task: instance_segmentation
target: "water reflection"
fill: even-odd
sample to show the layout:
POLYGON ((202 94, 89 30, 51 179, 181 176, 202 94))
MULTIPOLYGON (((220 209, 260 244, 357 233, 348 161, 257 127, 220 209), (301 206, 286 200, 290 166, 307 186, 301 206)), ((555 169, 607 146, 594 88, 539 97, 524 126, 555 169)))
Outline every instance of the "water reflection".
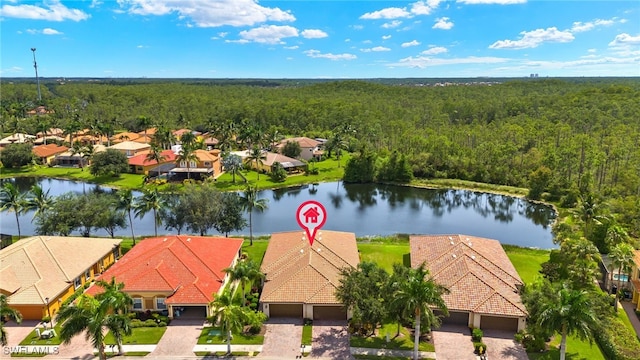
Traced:
MULTIPOLYGON (((550 227, 555 215, 550 207, 513 197, 460 190, 435 189, 425 189, 386 185, 362 184, 345 184, 337 182, 296 186, 292 188, 259 191, 259 197, 269 199, 268 210, 253 213, 254 234, 264 235, 279 231, 288 231, 299 228, 295 219, 295 211, 304 200, 315 200, 324 204, 329 214, 325 228, 334 230, 355 232, 357 236, 376 235, 386 235, 398 233, 427 234, 464 234, 497 239, 504 243, 545 248, 554 247, 550 227)), ((95 191, 100 192, 113 190, 86 183, 51 179, 20 178, 15 182, 21 192, 27 192, 36 182, 46 190, 50 189, 51 196, 58 196, 69 191, 89 193, 95 191)), ((134 221, 136 234, 153 234, 153 218, 149 215, 134 221)), ((15 232, 15 218, 4 213, 1 219, 1 225, 4 233, 15 232)), ((32 214, 23 214, 21 220, 24 234, 33 234, 34 226, 31 222, 32 214)), ((124 228, 118 235, 128 236, 129 230, 124 228)))

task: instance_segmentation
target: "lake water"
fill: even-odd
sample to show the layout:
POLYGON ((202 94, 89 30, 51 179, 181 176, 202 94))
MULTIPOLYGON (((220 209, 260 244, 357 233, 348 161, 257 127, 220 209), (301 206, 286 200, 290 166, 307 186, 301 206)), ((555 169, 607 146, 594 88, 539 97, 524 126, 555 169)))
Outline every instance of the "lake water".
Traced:
MULTIPOLYGON (((437 190, 385 185, 363 184, 345 184, 341 182, 299 186, 294 188, 261 191, 259 197, 268 199, 268 209, 261 213, 253 213, 253 235, 260 235, 283 231, 299 230, 295 215, 298 206, 307 199, 321 202, 327 210, 327 221, 323 228, 329 230, 354 232, 358 237, 403 233, 408 234, 462 234, 497 239, 502 243, 529 247, 548 248, 557 247, 552 243, 551 225, 556 217, 552 207, 513 197, 462 190, 437 190)), ((92 191, 99 187, 93 184, 54 179, 19 178, 15 181, 21 191, 26 191, 37 182, 45 189, 50 189, 50 194, 55 196, 71 191, 82 193, 92 191)), ((148 214, 143 219, 134 219, 134 228, 136 235, 152 235, 154 231, 152 215, 148 214)), ((0 233, 18 234, 14 213, 0 213, 0 233)), ((33 213, 20 215, 20 222, 23 235, 35 235, 35 226, 32 222, 33 213)), ((119 229, 117 235, 130 236, 130 229, 119 229)), ((92 232, 92 235, 107 236, 103 230, 92 232)), ((230 235, 249 234, 248 226, 239 234, 230 235)), ((159 233, 167 234, 172 232, 159 229, 159 233)))

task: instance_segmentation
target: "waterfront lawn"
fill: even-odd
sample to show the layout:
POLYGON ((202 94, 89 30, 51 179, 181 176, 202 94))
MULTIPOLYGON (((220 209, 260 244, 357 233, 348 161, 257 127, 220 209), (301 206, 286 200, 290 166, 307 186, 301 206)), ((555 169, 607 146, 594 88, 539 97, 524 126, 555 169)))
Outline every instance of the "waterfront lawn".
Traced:
POLYGON ((443 189, 458 189, 484 191, 494 193, 505 194, 517 196, 526 196, 530 189, 503 185, 497 185, 466 180, 450 179, 416 179, 411 182, 411 185, 421 187, 443 189))
POLYGON ((247 254, 248 259, 254 261, 257 265, 261 265, 267 247, 269 242, 268 241, 269 237, 264 237, 256 238, 254 235, 253 246, 250 245, 250 241, 248 237, 246 237, 242 246, 242 252, 247 254))
MULTIPOLYGON (((143 327, 133 328, 131 336, 123 336, 123 345, 157 344, 160 340, 168 327, 164 327, 143 327)), ((116 341, 110 331, 105 338, 105 344, 110 345, 116 344, 116 341)))
POLYGON ((511 245, 503 245, 504 250, 518 273, 522 281, 526 284, 534 282, 537 277, 540 276, 539 271, 541 268, 541 264, 549 260, 550 251, 537 249, 519 247, 511 245))
MULTIPOLYGON (((226 344, 226 338, 218 334, 220 331, 219 327, 204 327, 198 339, 197 344, 226 344), (214 334, 209 335, 213 330, 214 334)), ((263 344, 264 340, 264 335, 262 334, 255 335, 237 334, 233 334, 231 344, 255 345, 259 345, 263 344)))
POLYGON ((393 263, 399 263, 404 264, 407 266, 411 265, 407 262, 409 251, 409 243, 407 242, 402 244, 400 243, 393 244, 379 243, 366 243, 358 242, 357 246, 360 253, 361 261, 365 261, 374 262, 391 274, 393 270, 393 263))
POLYGON ((144 176, 142 175, 124 173, 118 177, 102 176, 96 177, 91 174, 87 166, 83 169, 68 167, 52 167, 35 165, 37 166, 27 166, 17 169, 3 169, 1 178, 21 176, 43 177, 56 178, 62 178, 88 182, 106 186, 131 189, 138 189, 142 188, 144 176))
MULTIPOLYGON (((373 336, 363 337, 352 335, 350 338, 350 346, 353 347, 369 348, 384 349, 409 350, 413 350, 414 345, 413 338, 409 329, 401 326, 400 329, 401 336, 395 337, 397 330, 397 323, 387 323, 377 330, 377 334, 373 336), (389 342, 386 341, 386 336, 387 332, 391 338, 389 342)), ((419 351, 435 352, 433 344, 426 342, 420 342, 419 347, 419 351)))

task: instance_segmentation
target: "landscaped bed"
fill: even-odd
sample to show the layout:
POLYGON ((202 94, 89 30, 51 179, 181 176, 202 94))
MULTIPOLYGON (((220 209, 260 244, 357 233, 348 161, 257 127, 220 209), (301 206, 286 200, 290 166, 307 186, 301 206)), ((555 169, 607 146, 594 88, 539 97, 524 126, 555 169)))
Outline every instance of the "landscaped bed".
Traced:
POLYGON ((54 325, 54 329, 56 336, 47 339, 41 338, 37 335, 36 329, 38 329, 41 333, 45 330, 49 329, 49 327, 46 328, 42 327, 33 328, 35 329, 20 343, 20 345, 27 346, 55 345, 61 344, 60 334, 61 330, 60 323, 54 325))
MULTIPOLYGON (((204 327, 199 337, 197 344, 205 345, 210 344, 216 345, 221 344, 226 344, 226 337, 221 332, 219 327, 204 327)), ((233 334, 231 344, 256 345, 261 345, 264 341, 264 327, 262 327, 260 333, 254 335, 250 334, 233 334)))
MULTIPOLYGON (((123 336, 123 345, 157 344, 160 340, 164 334, 167 328, 166 327, 140 327, 132 329, 132 334, 128 336, 123 336)), ((105 336, 105 344, 110 345, 116 344, 116 340, 110 332, 105 336)))
MULTIPOLYGON (((414 346, 413 338, 411 330, 401 326, 400 329, 400 335, 396 337, 397 329, 397 324, 393 323, 388 323, 377 329, 374 336, 363 337, 354 335, 351 335, 350 342, 350 347, 353 347, 387 349, 404 350, 413 350, 414 346), (387 342, 387 334, 389 334, 389 342, 387 342)), ((422 351, 431 352, 435 351, 432 340, 426 341, 422 340, 419 345, 419 350, 422 351)))

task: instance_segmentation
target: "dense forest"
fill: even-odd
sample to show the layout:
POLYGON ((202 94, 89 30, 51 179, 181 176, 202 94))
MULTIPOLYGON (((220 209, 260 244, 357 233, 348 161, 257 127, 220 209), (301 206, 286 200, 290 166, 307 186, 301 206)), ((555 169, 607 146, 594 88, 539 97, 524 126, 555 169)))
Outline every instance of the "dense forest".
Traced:
POLYGON ((115 131, 141 131, 139 119, 142 115, 153 126, 217 132, 224 127, 240 133, 245 129, 288 135, 331 138, 339 131, 343 133, 347 150, 357 153, 364 149, 383 159, 395 151, 405 157, 415 177, 426 178, 454 178, 537 189, 533 195, 553 201, 564 201, 567 207, 575 206, 581 195, 590 194, 637 238, 640 234, 640 80, 633 78, 612 79, 528 79, 497 82, 493 80, 451 83, 421 83, 415 79, 385 83, 353 80, 308 82, 255 80, 242 83, 194 80, 115 82, 45 81, 41 83, 42 100, 38 102, 35 82, 6 82, 2 85, 1 124, 4 134, 16 131, 34 133, 48 127, 71 129, 109 126, 115 131), (27 117, 27 112, 38 105, 44 105, 55 113, 42 117, 27 117))

